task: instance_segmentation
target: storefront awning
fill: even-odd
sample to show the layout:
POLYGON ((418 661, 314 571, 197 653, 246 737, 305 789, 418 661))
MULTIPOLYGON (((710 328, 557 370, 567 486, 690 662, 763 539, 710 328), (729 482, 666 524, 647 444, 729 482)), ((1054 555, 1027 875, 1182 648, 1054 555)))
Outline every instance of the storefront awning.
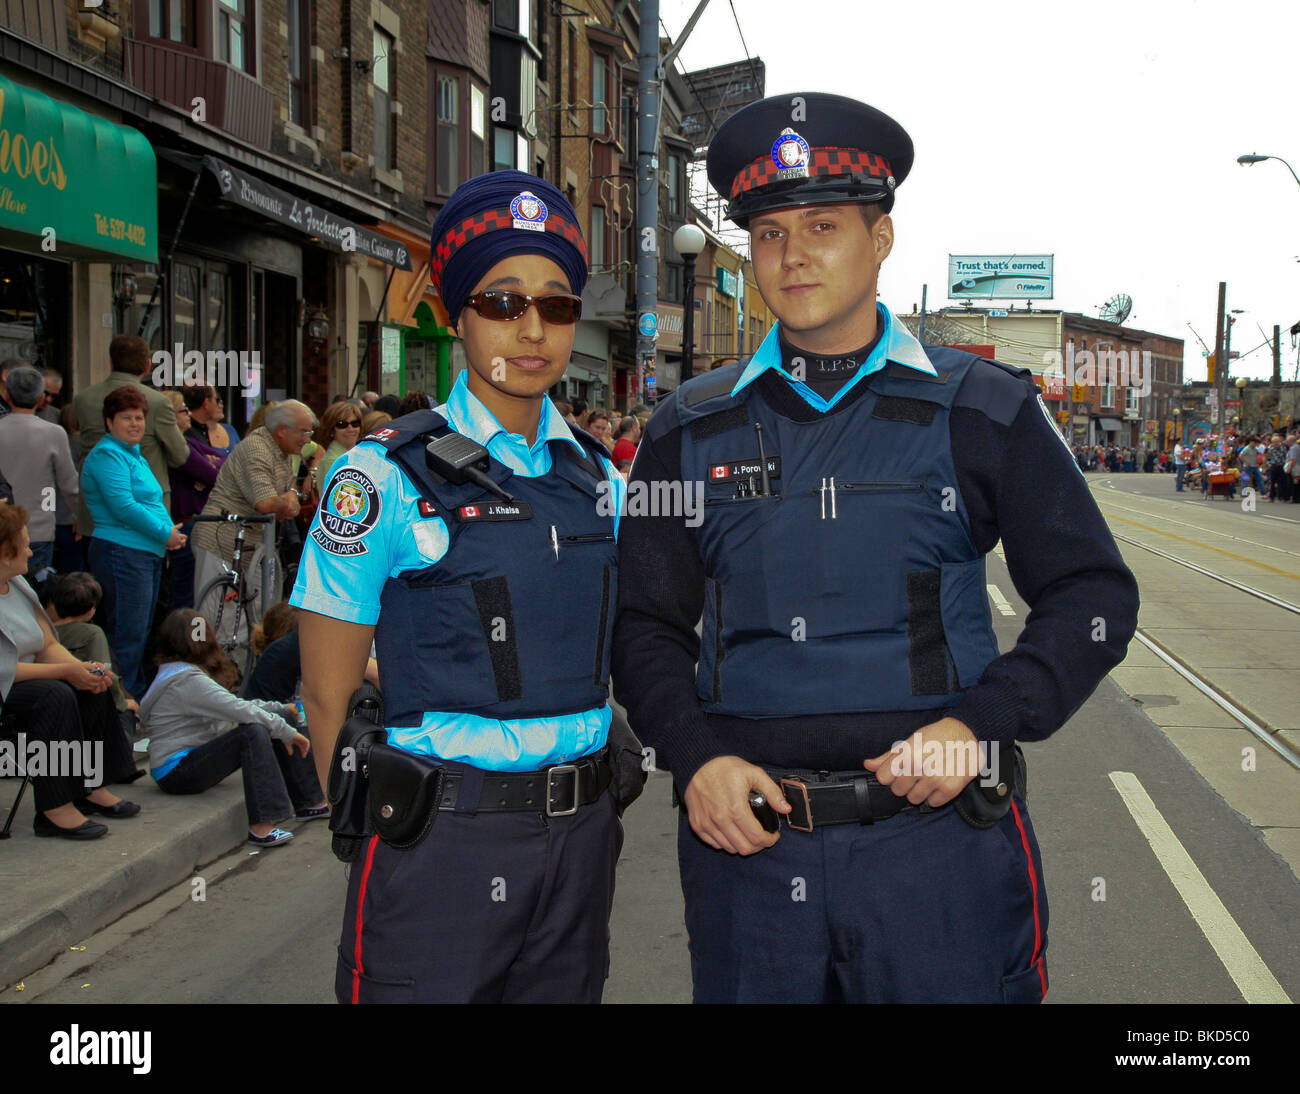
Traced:
POLYGON ((1113 418, 1098 418, 1098 424, 1099 428, 1108 432, 1117 432, 1123 430, 1123 424, 1120 420, 1113 418))
POLYGON ((410 254, 404 245, 345 219, 325 209, 317 207, 256 177, 250 175, 213 156, 206 156, 203 163, 217 180, 224 200, 256 212, 292 228, 336 250, 357 252, 404 271, 412 270, 410 254))
POLYGON ((148 140, 137 130, 115 124, 0 76, 0 241, 58 257, 111 259, 115 257, 157 263, 157 176, 155 156, 148 140))

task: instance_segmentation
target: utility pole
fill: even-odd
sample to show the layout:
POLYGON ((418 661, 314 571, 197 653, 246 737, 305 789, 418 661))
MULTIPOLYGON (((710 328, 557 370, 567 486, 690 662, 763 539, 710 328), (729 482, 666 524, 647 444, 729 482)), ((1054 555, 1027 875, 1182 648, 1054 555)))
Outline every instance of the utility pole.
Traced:
POLYGON ((1226 335, 1227 331, 1226 312, 1226 282, 1219 282, 1218 294, 1215 357, 1216 363, 1216 379, 1218 395, 1218 413, 1217 432, 1222 439, 1224 429, 1226 394, 1227 354, 1226 335))
POLYGON ((652 367, 656 356, 658 252, 658 204, 657 153, 661 108, 660 100, 662 72, 659 57, 659 0, 639 0, 639 60, 637 182, 637 259, 636 263, 637 363, 636 374, 638 395, 642 401, 649 403, 645 386, 648 365, 652 367))
POLYGON ((925 336, 926 310, 926 306, 928 285, 923 283, 917 341, 924 344, 925 336))

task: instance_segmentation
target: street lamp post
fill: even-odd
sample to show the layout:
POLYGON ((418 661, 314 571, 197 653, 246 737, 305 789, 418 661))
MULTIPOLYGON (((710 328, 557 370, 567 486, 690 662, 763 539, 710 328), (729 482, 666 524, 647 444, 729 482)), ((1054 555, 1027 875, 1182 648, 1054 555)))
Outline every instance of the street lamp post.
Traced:
POLYGON ((1271 159, 1282 162, 1288 169, 1299 186, 1300 184, 1300 177, 1286 160, 1278 156, 1251 154, 1246 154, 1238 157, 1237 161, 1239 165, 1250 166, 1263 161, 1271 159))
POLYGON ((690 223, 681 225, 673 234, 673 247, 683 258, 685 267, 684 286, 683 351, 680 380, 683 384, 693 376, 695 267, 697 258, 704 248, 706 237, 699 227, 690 223))

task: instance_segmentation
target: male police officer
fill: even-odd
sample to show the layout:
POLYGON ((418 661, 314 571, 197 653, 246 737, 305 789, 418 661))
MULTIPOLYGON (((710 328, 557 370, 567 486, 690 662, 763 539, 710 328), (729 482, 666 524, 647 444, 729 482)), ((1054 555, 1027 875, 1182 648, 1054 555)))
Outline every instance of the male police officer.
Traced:
POLYGON ((633 480, 704 482, 704 519, 697 529, 671 514, 625 518, 620 537, 622 579, 614 648, 614 688, 638 734, 673 773, 685 807, 678 848, 697 1001, 1039 1001, 1046 990, 1047 907, 1038 850, 1023 798, 1023 762, 1013 741, 1044 739, 1067 719, 1122 656, 1136 623, 1137 588, 1028 374, 953 349, 921 346, 876 298, 877 271, 894 243, 889 209, 913 159, 912 140, 894 120, 868 106, 836 95, 767 98, 740 111, 721 127, 708 152, 709 181, 730 200, 729 218, 749 230, 758 289, 780 320, 751 358, 688 381, 656 411, 634 462, 633 480), (1033 609, 1015 649, 999 657, 986 599, 983 557, 1001 537, 1016 588, 1033 609), (787 822, 760 824, 755 792, 787 822))

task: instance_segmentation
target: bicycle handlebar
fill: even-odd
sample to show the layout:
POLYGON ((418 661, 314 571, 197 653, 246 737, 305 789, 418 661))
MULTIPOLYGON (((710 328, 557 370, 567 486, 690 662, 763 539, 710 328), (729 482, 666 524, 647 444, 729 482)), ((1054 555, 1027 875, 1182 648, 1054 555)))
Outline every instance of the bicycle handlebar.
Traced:
POLYGON ((275 514, 259 514, 249 515, 233 514, 223 509, 220 515, 199 514, 190 519, 194 522, 249 523, 270 523, 276 520, 275 514))

